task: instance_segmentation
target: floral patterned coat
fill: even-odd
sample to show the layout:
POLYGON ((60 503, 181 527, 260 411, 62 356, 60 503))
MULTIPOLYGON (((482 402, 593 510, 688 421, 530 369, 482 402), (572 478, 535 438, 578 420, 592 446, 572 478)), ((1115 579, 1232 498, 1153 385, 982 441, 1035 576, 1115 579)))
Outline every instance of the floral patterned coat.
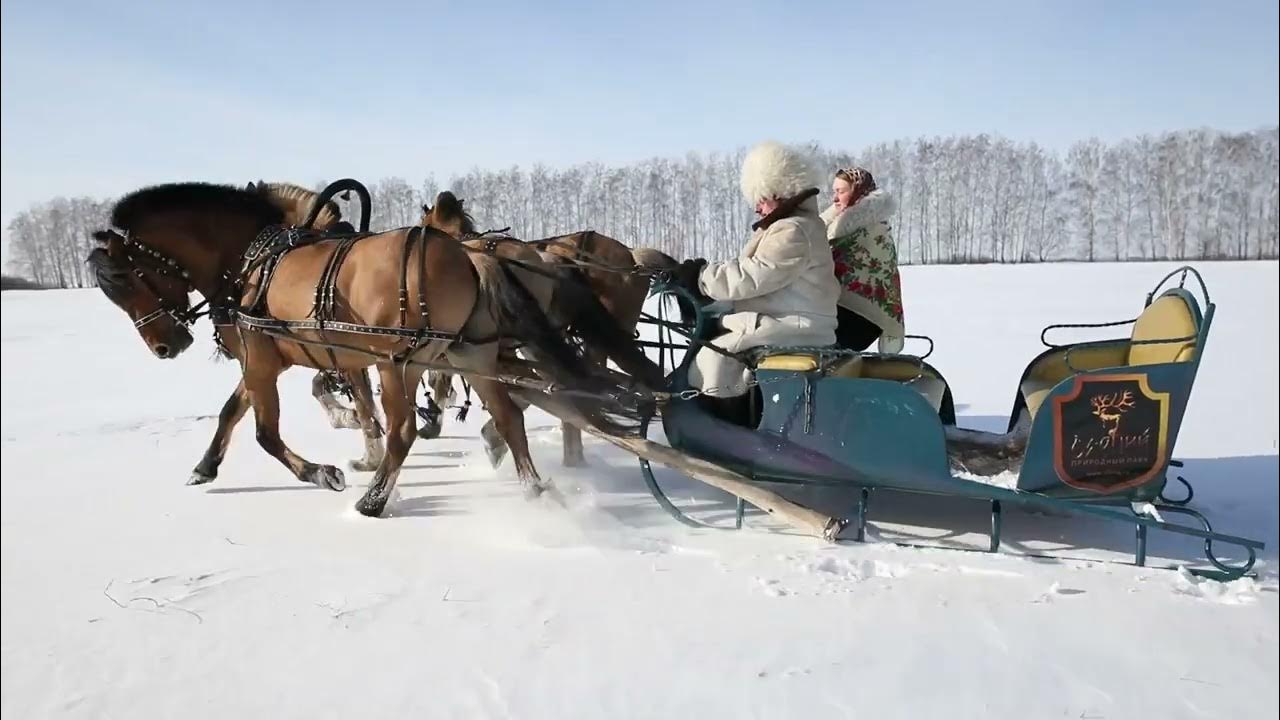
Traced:
POLYGON ((820 215, 827 227, 827 236, 841 290, 839 305, 860 315, 880 327, 884 331, 878 342, 879 352, 896 353, 902 350, 905 333, 905 321, 896 247, 891 234, 890 220, 897 207, 894 199, 882 189, 876 189, 842 212, 831 206, 820 215))

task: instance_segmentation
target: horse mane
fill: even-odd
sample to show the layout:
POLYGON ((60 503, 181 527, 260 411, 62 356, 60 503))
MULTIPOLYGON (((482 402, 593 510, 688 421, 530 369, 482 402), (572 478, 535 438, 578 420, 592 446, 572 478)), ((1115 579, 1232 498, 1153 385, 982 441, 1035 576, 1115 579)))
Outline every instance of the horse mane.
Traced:
POLYGON ((258 193, 227 185, 198 182, 187 182, 151 186, 130 193, 116 203, 111 214, 111 225, 128 232, 135 228, 150 215, 158 213, 184 211, 228 211, 248 214, 261 226, 282 223, 285 216, 280 208, 258 193))
MULTIPOLYGON (((286 220, 293 224, 301 223, 306 217, 319 195, 316 191, 291 183, 283 182, 267 183, 260 180, 255 186, 258 191, 285 213, 286 220)), ((326 230, 343 218, 338 203, 328 199, 313 223, 313 229, 326 230)))
POLYGON ((479 232, 475 223, 473 216, 468 212, 463 209, 462 202, 460 199, 458 206, 459 219, 461 224, 462 232, 469 234, 475 234, 479 232))

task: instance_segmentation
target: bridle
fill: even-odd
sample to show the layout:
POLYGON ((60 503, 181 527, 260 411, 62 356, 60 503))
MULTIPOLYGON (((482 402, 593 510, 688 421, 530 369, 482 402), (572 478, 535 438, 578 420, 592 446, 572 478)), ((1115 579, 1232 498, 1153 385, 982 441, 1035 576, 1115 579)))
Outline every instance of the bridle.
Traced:
POLYGON ((139 329, 167 315, 178 324, 189 327, 200 317, 209 314, 208 310, 201 312, 201 308, 208 304, 207 298, 194 306, 184 309, 168 303, 143 271, 148 270, 162 277, 182 282, 184 295, 196 289, 190 274, 172 257, 143 243, 127 231, 123 237, 122 246, 124 258, 129 269, 156 299, 159 308, 134 321, 134 327, 139 329))

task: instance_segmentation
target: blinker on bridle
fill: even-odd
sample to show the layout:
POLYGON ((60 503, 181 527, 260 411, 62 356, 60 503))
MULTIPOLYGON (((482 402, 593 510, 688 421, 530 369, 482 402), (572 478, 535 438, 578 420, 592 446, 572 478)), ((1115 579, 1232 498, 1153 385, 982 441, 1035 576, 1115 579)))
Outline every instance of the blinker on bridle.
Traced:
POLYGON ((146 277, 142 266, 162 277, 182 281, 185 293, 194 288, 189 273, 172 258, 163 253, 140 242, 130 232, 126 232, 123 237, 124 256, 131 271, 156 299, 160 307, 133 322, 138 330, 168 314, 178 324, 190 327, 202 313, 197 312, 208 300, 186 310, 178 309, 167 304, 163 297, 146 277))

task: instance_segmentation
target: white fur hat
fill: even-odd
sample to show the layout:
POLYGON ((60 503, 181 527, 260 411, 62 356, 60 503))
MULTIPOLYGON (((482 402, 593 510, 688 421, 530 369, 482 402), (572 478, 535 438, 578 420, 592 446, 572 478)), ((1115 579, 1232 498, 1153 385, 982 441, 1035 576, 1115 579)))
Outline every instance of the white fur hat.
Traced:
POLYGON ((807 189, 821 186, 820 182, 808 159, 799 151, 773 141, 765 141, 753 147, 744 160, 741 172, 740 187, 747 201, 753 205, 763 198, 783 198, 793 196, 807 189))

